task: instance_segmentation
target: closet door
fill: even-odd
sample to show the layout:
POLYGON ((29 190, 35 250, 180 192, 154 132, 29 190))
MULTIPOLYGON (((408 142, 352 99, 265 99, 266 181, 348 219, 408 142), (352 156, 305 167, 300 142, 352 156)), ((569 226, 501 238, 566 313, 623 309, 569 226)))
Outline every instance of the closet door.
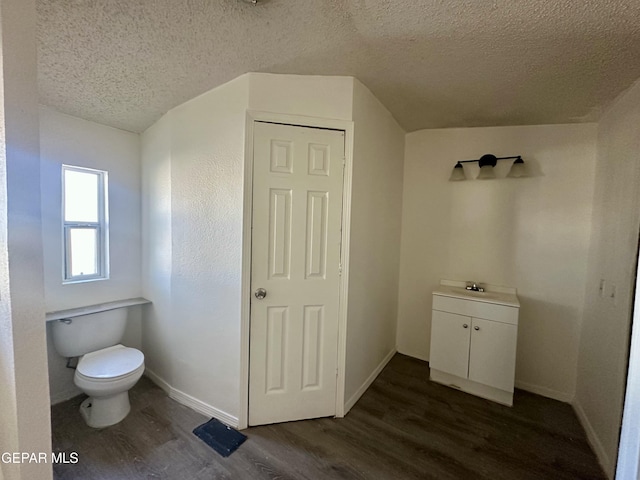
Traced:
POLYGON ((344 169, 344 132, 340 131, 256 122, 254 132, 252 242, 249 414, 249 425, 257 425, 336 415, 338 328, 343 177, 344 169))

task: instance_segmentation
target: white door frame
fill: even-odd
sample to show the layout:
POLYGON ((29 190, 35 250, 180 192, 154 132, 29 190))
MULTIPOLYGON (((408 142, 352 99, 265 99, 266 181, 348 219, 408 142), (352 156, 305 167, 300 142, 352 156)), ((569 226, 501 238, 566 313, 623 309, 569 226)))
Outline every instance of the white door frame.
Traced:
POLYGON ((248 110, 246 116, 244 163, 243 229, 242 250, 242 287, 241 310, 240 408, 238 419, 238 429, 245 429, 248 425, 249 389, 249 366, 251 266, 252 215, 253 179, 253 150, 254 122, 259 121, 305 127, 313 127, 340 130, 345 131, 345 164, 343 186, 342 225, 342 241, 341 256, 342 272, 339 290, 337 382, 336 403, 336 417, 344 417, 346 342, 349 268, 349 251, 352 178, 353 136, 354 126, 352 121, 265 112, 248 110))

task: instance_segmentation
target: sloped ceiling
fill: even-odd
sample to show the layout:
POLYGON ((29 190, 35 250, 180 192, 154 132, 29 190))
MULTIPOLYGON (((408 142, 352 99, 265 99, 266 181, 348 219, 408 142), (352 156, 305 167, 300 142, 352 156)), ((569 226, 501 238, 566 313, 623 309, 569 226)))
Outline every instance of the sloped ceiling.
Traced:
POLYGON ((41 103, 75 116, 135 132, 142 132, 169 109, 248 71, 281 73, 355 76, 371 89, 407 131, 429 128, 560 123, 594 121, 608 103, 640 77, 640 0, 603 0, 264 0, 256 5, 237 0, 38 0, 39 84, 41 103))

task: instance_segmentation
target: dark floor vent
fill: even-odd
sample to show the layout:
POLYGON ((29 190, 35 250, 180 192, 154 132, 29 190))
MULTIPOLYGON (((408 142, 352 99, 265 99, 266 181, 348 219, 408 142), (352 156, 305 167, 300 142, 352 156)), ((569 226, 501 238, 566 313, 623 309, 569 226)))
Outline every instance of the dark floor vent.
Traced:
POLYGON ((213 418, 211 420, 197 427, 193 431, 194 434, 221 455, 226 458, 233 453, 247 438, 245 435, 213 418))

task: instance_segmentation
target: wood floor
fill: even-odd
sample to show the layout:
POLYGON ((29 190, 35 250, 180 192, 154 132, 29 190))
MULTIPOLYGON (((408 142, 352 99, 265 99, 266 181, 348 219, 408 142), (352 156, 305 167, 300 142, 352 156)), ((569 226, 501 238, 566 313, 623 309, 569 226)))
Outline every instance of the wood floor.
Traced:
POLYGON ((221 457, 192 434, 193 428, 209 419, 169 399, 165 393, 144 377, 131 392, 132 412, 122 423, 97 431, 86 426, 78 413, 81 396, 51 408, 54 452, 79 452, 78 464, 54 464, 54 475, 56 479, 323 479, 506 479, 605 479, 571 406, 522 391, 516 391, 514 408, 505 407, 429 382, 427 363, 397 354, 345 419, 323 419, 249 428, 246 432, 248 440, 228 458, 221 457))

